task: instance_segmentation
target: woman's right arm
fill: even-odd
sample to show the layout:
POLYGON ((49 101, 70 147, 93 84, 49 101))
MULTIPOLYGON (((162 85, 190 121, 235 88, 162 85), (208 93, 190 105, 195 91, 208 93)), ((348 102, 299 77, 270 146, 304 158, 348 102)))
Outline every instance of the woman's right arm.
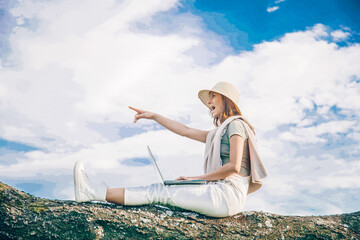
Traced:
POLYGON ((199 141, 205 143, 206 141, 206 137, 209 131, 205 131, 192 128, 188 127, 185 125, 173 120, 167 118, 159 114, 132 107, 129 106, 129 108, 137 112, 135 116, 134 122, 135 124, 137 120, 142 118, 155 120, 157 122, 166 128, 175 133, 179 135, 187 137, 191 139, 199 141))

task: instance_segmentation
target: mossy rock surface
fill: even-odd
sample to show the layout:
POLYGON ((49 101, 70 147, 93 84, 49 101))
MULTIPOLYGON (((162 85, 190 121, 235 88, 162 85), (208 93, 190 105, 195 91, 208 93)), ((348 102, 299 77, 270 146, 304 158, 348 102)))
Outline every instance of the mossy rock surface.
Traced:
POLYGON ((94 203, 83 203, 79 204, 73 201, 66 201, 42 199, 19 191, 0 182, 0 239, 360 239, 360 212, 325 216, 285 216, 262 212, 243 212, 235 216, 226 218, 211 218, 192 212, 160 206, 126 207, 112 204, 94 203))

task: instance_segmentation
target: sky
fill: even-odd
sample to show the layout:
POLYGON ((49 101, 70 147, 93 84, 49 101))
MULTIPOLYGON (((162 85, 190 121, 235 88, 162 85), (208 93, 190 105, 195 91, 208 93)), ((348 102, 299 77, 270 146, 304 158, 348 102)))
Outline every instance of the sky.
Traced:
POLYGON ((202 174, 204 144, 174 134, 153 121, 143 119, 133 124, 134 112, 127 107, 132 106, 156 112, 194 128, 209 130, 214 128, 209 112, 197 97, 198 90, 211 88, 219 81, 227 81, 238 87, 241 95, 239 105, 245 117, 254 125, 261 156, 268 173, 260 190, 248 196, 244 211, 261 211, 287 215, 325 215, 359 211, 360 191, 360 63, 360 30, 359 1, 341 0, 274 0, 215 1, 145 0, 43 0, 0 1, 0 181, 36 196, 53 199, 74 199, 73 178, 72 174, 74 163, 80 159, 84 161, 89 175, 95 181, 102 181, 112 187, 122 187, 148 185, 159 181, 147 155, 146 144, 150 146, 166 179, 202 174))

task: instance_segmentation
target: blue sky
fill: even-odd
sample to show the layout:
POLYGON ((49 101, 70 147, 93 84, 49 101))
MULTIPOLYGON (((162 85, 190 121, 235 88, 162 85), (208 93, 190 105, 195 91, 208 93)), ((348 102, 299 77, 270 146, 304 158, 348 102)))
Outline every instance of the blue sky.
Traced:
POLYGON ((191 12, 202 17, 208 29, 222 35, 226 36, 230 42, 231 46, 238 50, 250 50, 254 44, 277 39, 286 33, 305 30, 308 27, 320 23, 328 26, 334 29, 338 29, 342 27, 350 27, 356 34, 352 35, 355 41, 359 41, 359 26, 360 18, 358 12, 360 5, 358 1, 344 0, 346 1, 336 0, 328 1, 324 0, 314 1, 309 0, 301 1, 288 0, 286 1, 238 1, 234 0, 226 1, 221 1, 217 0, 209 2, 204 0, 198 1, 189 1, 188 6, 191 12), (274 7, 279 8, 271 13, 266 10, 274 7))
POLYGON ((152 147, 166 178, 175 178, 181 175, 199 175, 202 170, 203 145, 173 134, 154 122, 142 120, 133 125, 133 113, 126 107, 130 105, 154 111, 193 127, 209 130, 213 127, 209 114, 196 96, 200 89, 212 87, 217 81, 228 81, 237 86, 241 93, 240 107, 245 115, 255 126, 262 156, 269 173, 261 190, 249 196, 245 210, 261 210, 280 214, 299 215, 329 214, 358 211, 360 180, 360 130, 359 125, 360 95, 360 61, 359 1, 301 1, 287 0, 265 1, 146 1, 142 0, 122 1, 57 1, 46 1, 0 1, 0 181, 40 197, 64 199, 73 199, 72 168, 77 159, 84 159, 91 175, 111 186, 134 186, 150 184, 158 180, 146 155, 146 144, 152 147))

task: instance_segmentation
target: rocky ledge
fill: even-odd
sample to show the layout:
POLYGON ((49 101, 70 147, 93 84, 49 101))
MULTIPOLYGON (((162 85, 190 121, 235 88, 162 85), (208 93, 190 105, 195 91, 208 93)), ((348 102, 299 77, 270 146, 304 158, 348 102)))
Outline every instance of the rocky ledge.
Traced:
POLYGON ((79 204, 73 201, 66 201, 42 199, 19 191, 0 182, 0 239, 146 239, 201 239, 205 238, 212 239, 360 239, 360 212, 346 214, 323 216, 285 216, 262 212, 244 212, 232 217, 216 219, 191 212, 159 206, 126 207, 111 204, 95 203, 83 203, 79 204))

